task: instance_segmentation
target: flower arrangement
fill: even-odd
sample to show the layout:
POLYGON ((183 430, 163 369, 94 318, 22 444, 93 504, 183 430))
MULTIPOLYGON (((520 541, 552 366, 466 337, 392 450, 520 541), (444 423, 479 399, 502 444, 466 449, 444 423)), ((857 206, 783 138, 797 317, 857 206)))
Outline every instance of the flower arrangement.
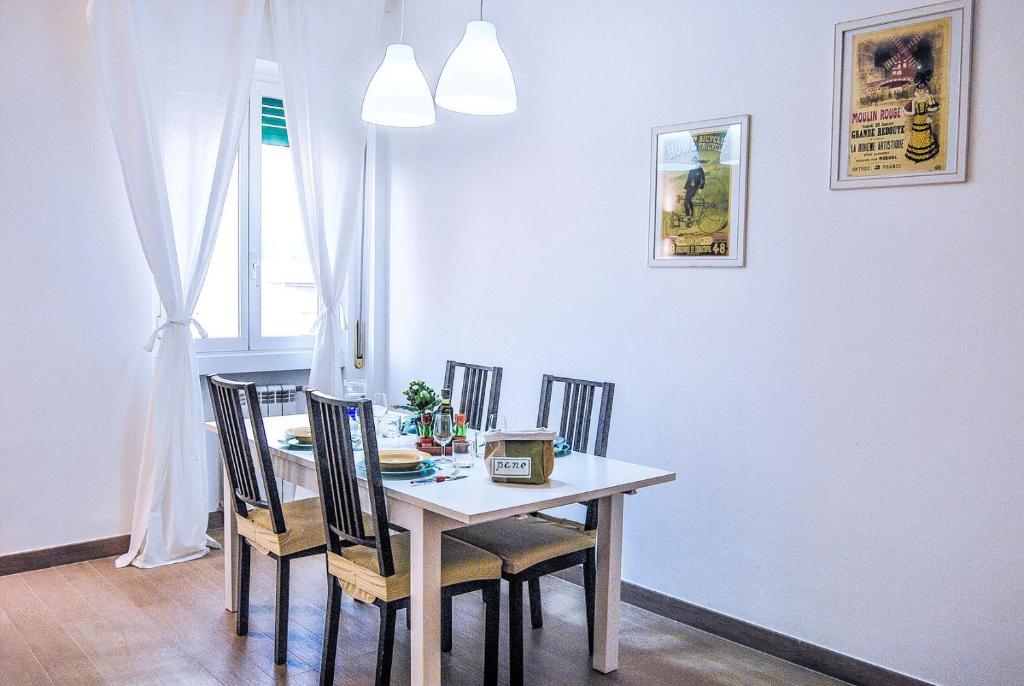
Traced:
POLYGON ((417 433, 422 438, 428 438, 432 436, 432 418, 431 414, 440 404, 440 399, 436 391, 429 386, 422 380, 417 379, 410 382, 409 386, 402 392, 408 403, 401 405, 395 405, 396 409, 406 410, 417 414, 417 433))
POLYGON ((440 405, 440 399, 436 391, 429 386, 422 380, 417 379, 410 382, 409 386, 402 392, 408 403, 401 405, 396 405, 395 408, 405 410, 420 414, 433 411, 440 405))

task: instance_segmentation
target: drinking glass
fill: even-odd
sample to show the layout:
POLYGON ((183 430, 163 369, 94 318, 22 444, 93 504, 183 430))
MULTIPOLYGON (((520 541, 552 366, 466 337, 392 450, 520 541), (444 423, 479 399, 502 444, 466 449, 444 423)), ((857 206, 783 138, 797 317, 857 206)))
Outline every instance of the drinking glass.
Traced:
POLYGON ((452 461, 445 457, 445 451, 448 444, 452 441, 453 433, 453 424, 451 415, 445 414, 437 414, 434 418, 433 437, 435 442, 441 446, 441 454, 440 458, 437 462, 443 464, 448 464, 452 461))
POLYGON ((367 381, 364 379, 347 379, 343 381, 344 393, 346 399, 361 399, 366 397, 367 385, 367 381))
POLYGON ((382 420, 387 415, 389 406, 388 402, 387 393, 379 392, 372 395, 372 410, 376 427, 377 434, 387 438, 382 433, 382 420))

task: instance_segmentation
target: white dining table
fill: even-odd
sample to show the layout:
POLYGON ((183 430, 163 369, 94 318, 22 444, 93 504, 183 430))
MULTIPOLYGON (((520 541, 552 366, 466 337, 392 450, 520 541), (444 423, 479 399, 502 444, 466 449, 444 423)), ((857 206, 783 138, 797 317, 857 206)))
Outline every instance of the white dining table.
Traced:
MULTIPOLYGON (((623 495, 635 493, 638 489, 675 480, 675 473, 619 460, 575 453, 556 458, 554 470, 548 482, 541 485, 492 483, 481 459, 475 459, 474 467, 459 470, 465 479, 413 486, 409 480, 385 480, 389 521, 408 530, 411 536, 410 558, 411 686, 440 686, 441 670, 440 633, 441 599, 441 533, 474 524, 598 498, 597 559, 593 668, 605 674, 618 669, 619 620, 623 495)), ((314 492, 318 490, 316 471, 311 450, 281 448, 286 429, 309 425, 306 414, 263 418, 276 477, 314 492)), ((233 514, 227 511, 232 500, 225 481, 224 547, 226 608, 234 613, 237 582, 237 533, 233 514)), ((379 448, 412 447, 416 436, 405 436, 380 442, 379 448)), ((368 509, 365 480, 360 479, 364 507, 368 509)), ((214 421, 205 424, 213 433, 217 431, 214 421)))

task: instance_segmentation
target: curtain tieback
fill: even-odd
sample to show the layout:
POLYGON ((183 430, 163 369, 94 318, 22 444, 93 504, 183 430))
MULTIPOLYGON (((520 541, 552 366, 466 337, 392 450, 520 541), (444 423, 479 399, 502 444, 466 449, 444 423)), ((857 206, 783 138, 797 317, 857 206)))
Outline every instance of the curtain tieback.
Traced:
POLYGON ((156 342, 162 331, 168 327, 175 326, 195 327, 201 338, 208 338, 208 333, 198 320, 194 318, 189 318, 183 321, 175 320, 169 320, 153 330, 144 349, 148 352, 152 352, 156 342))
POLYGON ((314 333, 318 331, 323 323, 332 315, 337 316, 341 307, 341 302, 335 302, 325 307, 319 311, 312 323, 311 330, 314 333))

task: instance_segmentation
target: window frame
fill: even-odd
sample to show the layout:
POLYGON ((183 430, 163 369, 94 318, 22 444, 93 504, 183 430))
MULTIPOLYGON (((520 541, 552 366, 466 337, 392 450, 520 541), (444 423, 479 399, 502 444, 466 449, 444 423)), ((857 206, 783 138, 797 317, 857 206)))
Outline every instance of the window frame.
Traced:
POLYGON ((266 96, 284 100, 283 88, 277 78, 273 81, 258 72, 254 77, 250 98, 249 111, 248 150, 249 155, 247 191, 250 195, 247 206, 248 218, 248 255, 249 287, 247 316, 248 336, 248 350, 253 351, 278 350, 312 350, 314 342, 313 334, 293 336, 263 336, 261 331, 262 317, 262 290, 260 285, 262 261, 262 192, 252 193, 252 189, 262 189, 262 98, 266 96))
MULTIPOLYGON (((269 337, 261 335, 261 289, 259 283, 261 264, 261 189, 262 101, 263 96, 285 99, 276 63, 260 59, 257 63, 249 96, 246 125, 241 132, 237 162, 239 166, 238 190, 239 216, 238 239, 238 302, 239 336, 234 338, 194 338, 201 373, 223 372, 268 371, 290 369, 309 369, 314 341, 313 333, 297 336, 269 337)), ((362 279, 363 267, 361 256, 355 254, 347 276, 348 282, 343 299, 350 305, 352 279, 362 279)), ((341 351, 346 360, 349 345, 348 336, 342 336, 341 351)))

